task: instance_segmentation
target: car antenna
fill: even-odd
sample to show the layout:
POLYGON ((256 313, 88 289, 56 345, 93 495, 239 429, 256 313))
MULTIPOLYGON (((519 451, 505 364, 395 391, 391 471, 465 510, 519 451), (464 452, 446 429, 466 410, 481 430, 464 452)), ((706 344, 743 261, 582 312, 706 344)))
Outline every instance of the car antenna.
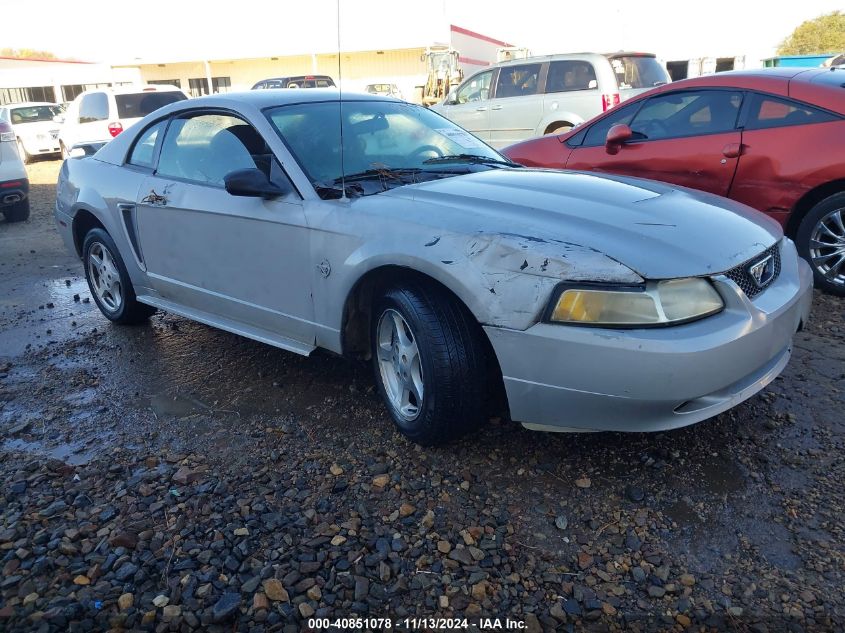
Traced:
POLYGON ((336 0, 337 4, 337 37, 338 59, 338 86, 339 108, 340 150, 341 174, 341 189, 342 191, 341 200, 346 200, 345 175, 344 152, 343 124, 342 105, 342 76, 341 47, 340 0, 336 0))

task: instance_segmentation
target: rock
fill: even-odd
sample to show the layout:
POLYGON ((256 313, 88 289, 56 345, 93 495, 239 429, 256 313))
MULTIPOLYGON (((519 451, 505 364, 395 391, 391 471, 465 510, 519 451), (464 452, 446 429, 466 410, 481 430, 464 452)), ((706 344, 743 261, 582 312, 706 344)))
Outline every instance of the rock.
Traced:
POLYGON ((244 527, 242 527, 234 530, 234 535, 240 537, 249 536, 250 533, 248 528, 244 527))
POLYGON ((543 629, 541 624, 539 620, 535 614, 531 613, 527 613, 523 616, 526 627, 525 628, 526 633, 543 633, 543 629))
POLYGON ((648 587, 648 592, 649 596, 657 598, 661 598, 665 595, 666 591, 663 587, 653 585, 648 587))
POLYGON ((163 620, 166 622, 170 622, 175 620, 181 617, 181 607, 177 605, 168 605, 163 608, 163 620))
POLYGON ((154 607, 161 608, 169 604, 169 597, 164 595, 158 595, 152 600, 154 607))
POLYGON ((587 477, 583 477, 576 480, 575 483, 576 487, 584 489, 591 487, 591 479, 587 477))
POLYGON ((738 618, 742 616, 744 611, 742 607, 733 606, 727 609, 729 615, 733 617, 738 618))
POLYGON ((173 482, 179 485, 187 485, 196 481, 201 477, 200 473, 194 471, 184 466, 178 469, 174 474, 172 478, 173 482))
POLYGON ((438 599, 438 605, 441 609, 445 609, 449 607, 449 600, 448 596, 444 595, 440 595, 438 599))
POLYGON ((584 552, 579 552, 577 557, 579 569, 584 570, 592 566, 594 562, 594 557, 584 552))
POLYGON ((126 582, 133 578, 138 571, 138 566, 132 563, 127 561, 121 565, 115 574, 115 578, 120 582, 126 582))
POLYGON ((428 510, 421 521, 421 525, 427 530, 431 529, 433 527, 435 516, 434 512, 432 510, 428 510))
POLYGON ((240 589, 242 593, 249 594, 255 592, 261 582, 260 576, 256 575, 243 583, 240 589))
POLYGON ((450 543, 444 540, 440 540, 437 544, 437 548, 440 553, 447 554, 451 551, 452 547, 450 543))
POLYGON ((240 608, 242 599, 240 593, 228 592, 222 595, 214 605, 212 609, 212 618, 215 623, 224 621, 233 616, 240 608))
POLYGON ((448 556, 451 559, 461 563, 465 565, 470 565, 474 563, 474 559, 470 553, 466 548, 458 548, 451 551, 448 556))
POLYGON ((123 611, 127 610, 133 606, 134 602, 134 595, 131 593, 124 593, 119 597, 117 602, 119 610, 123 611))
POLYGON ((309 599, 319 602, 322 596, 322 592, 319 586, 315 585, 308 589, 306 593, 309 599))
POLYGON ((683 614, 678 614, 674 617, 679 625, 685 628, 691 626, 691 619, 687 616, 683 614))
POLYGON ((372 482, 373 486, 379 488, 383 488, 389 484, 390 480, 390 476, 386 474, 381 474, 373 478, 372 482))
POLYGON ((342 467, 335 463, 333 463, 330 467, 330 471, 332 475, 337 476, 338 476, 342 475, 344 471, 342 467))
POLYGON ((289 597, 288 593, 280 581, 274 578, 271 578, 264 581, 263 586, 265 594, 271 601, 280 602, 289 602, 289 597))
POLYGON ((415 506, 411 504, 407 503, 403 503, 399 509, 399 514, 401 518, 407 517, 413 514, 416 510, 415 506))
POLYGON ((645 494, 644 489, 634 486, 628 486, 626 490, 626 495, 629 500, 633 502, 639 502, 643 501, 645 494))
POLYGON ((135 549, 138 541, 138 536, 133 532, 120 532, 109 538, 109 544, 113 547, 123 547, 127 549, 135 549))
POLYGON ((345 537, 341 535, 337 535, 332 538, 331 542, 331 545, 336 547, 341 545, 347 541, 346 537, 345 537))
POLYGON ((695 585, 696 581, 695 577, 691 574, 685 573, 680 576, 679 579, 680 584, 686 587, 690 587, 695 585))
POLYGON ((36 602, 40 596, 37 592, 32 592, 24 597, 23 602, 23 607, 27 607, 36 602))
POLYGON ((582 613, 581 607, 577 600, 569 599, 564 602, 563 607, 564 610, 567 614, 576 616, 582 613))
POLYGON ((355 578, 354 593, 354 599, 357 601, 361 601, 365 599, 369 592, 369 580, 364 577, 358 576, 355 578))
POLYGON ((253 610, 256 611, 263 609, 269 609, 270 605, 269 601, 266 595, 262 592, 258 592, 253 595, 253 610))
POLYGON ((486 599, 488 582, 486 580, 478 583, 472 586, 471 590, 471 594, 474 599, 480 602, 486 599))
POLYGON ((564 515, 558 515, 555 519, 555 526, 560 530, 566 530, 568 527, 568 518, 564 515))
POLYGON ((615 616, 617 613, 617 609, 611 604, 607 602, 602 602, 602 612, 606 615, 611 616, 615 616))
POLYGON ((299 612, 303 618, 309 618, 314 615, 315 611, 311 605, 306 602, 301 602, 298 607, 299 612))
POLYGON ((89 585, 91 581, 87 576, 83 575, 77 575, 73 580, 73 584, 82 586, 89 585))

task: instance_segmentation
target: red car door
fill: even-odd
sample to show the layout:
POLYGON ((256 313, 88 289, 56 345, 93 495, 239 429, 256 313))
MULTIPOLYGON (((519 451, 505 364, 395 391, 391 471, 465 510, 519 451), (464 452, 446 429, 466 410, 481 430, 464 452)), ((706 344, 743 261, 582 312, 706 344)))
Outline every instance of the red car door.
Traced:
POLYGON ((724 196, 728 194, 741 150, 741 134, 736 125, 743 94, 740 90, 700 89, 664 93, 620 109, 618 113, 597 121, 585 134, 581 145, 572 150, 566 168, 622 174, 658 180, 706 191, 724 196), (630 125, 633 136, 613 154, 604 146, 608 129, 619 123, 630 125))

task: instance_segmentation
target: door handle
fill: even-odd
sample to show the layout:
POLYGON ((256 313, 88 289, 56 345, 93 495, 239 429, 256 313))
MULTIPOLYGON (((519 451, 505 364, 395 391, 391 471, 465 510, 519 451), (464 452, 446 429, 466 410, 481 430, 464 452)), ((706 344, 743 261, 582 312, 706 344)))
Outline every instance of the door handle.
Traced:
POLYGON ((153 188, 145 197, 141 199, 141 203, 149 204, 153 206, 166 206, 167 202, 167 198, 163 195, 157 194, 153 188))
POLYGON ((478 107, 477 106, 476 111, 480 112, 488 110, 486 106, 481 106, 483 107, 478 107))
POLYGON ((495 105, 491 107, 491 110, 501 110, 503 106, 501 105, 495 105))
POLYGON ((731 143, 724 146, 722 150, 722 154, 727 158, 734 158, 738 157, 742 154, 745 147, 742 143, 731 143))

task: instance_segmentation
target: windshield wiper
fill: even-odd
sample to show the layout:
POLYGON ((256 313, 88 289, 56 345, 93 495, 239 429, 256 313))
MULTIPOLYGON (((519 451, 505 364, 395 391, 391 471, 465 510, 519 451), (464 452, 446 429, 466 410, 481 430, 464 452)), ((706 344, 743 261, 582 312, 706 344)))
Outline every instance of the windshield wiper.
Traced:
POLYGON ((447 163, 453 162, 458 163, 463 162, 467 163, 501 165, 511 167, 523 167, 514 162, 481 155, 462 153, 464 154, 447 155, 428 159, 422 162, 424 164, 447 163))
POLYGON ((351 174, 346 174, 342 177, 336 178, 332 184, 340 184, 344 181, 351 182, 370 180, 377 178, 386 180, 391 179, 401 180, 405 176, 419 174, 422 170, 418 168, 396 168, 382 167, 380 168, 375 168, 351 174))

